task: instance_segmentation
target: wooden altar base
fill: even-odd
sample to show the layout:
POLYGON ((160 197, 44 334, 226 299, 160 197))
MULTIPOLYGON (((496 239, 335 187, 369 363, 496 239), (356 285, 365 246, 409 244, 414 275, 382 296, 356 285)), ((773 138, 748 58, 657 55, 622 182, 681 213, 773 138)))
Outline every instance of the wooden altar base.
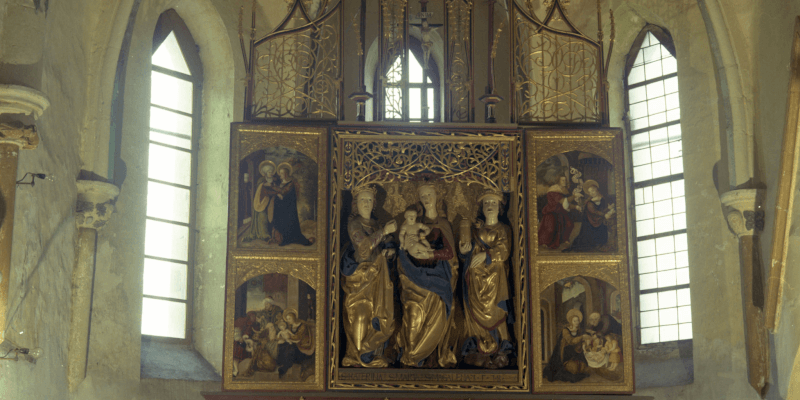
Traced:
POLYGON ((558 400, 654 400, 652 396, 610 395, 545 395, 490 393, 471 393, 461 392, 449 394, 441 393, 398 393, 376 392, 272 392, 268 393, 246 392, 200 392, 206 400, 294 400, 303 399, 326 400, 352 399, 379 400, 389 399, 393 400, 416 399, 443 400, 451 400, 455 398, 468 398, 472 400, 558 400))

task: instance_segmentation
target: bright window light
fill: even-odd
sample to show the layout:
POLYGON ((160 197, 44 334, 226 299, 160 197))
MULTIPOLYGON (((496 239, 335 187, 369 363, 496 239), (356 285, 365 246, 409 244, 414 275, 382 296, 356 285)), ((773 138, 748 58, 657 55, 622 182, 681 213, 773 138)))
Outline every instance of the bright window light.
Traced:
POLYGON ((190 75, 189 69, 179 45, 174 32, 171 32, 153 55, 152 60, 153 65, 158 66, 185 74, 190 75))
POLYGON ((193 226, 192 194, 195 184, 193 160, 194 155, 193 130, 197 128, 193 115, 198 113, 194 108, 195 100, 198 95, 195 91, 195 79, 192 75, 173 30, 156 50, 152 56, 150 122, 148 156, 147 211, 146 215, 143 281, 142 334, 181 339, 187 338, 186 324, 188 303, 190 296, 188 285, 191 272, 191 249, 193 226))
POLYGON ((402 57, 396 57, 389 69, 385 74, 384 87, 384 119, 417 122, 435 122, 437 118, 437 99, 435 86, 431 79, 431 73, 437 66, 432 58, 428 60, 428 69, 424 68, 422 63, 411 50, 407 52, 408 70, 404 77, 402 57), (403 104, 405 96, 407 96, 407 104, 403 104))
POLYGON ((633 67, 627 77, 628 111, 631 133, 631 161, 633 168, 635 218, 634 229, 637 239, 637 263, 639 298, 639 317, 642 344, 691 339, 691 308, 689 292, 689 265, 680 120, 680 108, 676 60, 652 33, 648 32, 638 52, 633 67))

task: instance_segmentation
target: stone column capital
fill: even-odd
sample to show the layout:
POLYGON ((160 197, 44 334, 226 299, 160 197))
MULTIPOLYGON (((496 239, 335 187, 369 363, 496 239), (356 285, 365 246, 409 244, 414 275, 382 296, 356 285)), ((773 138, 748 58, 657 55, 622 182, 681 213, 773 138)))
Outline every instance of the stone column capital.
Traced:
POLYGON ((0 143, 9 143, 17 145, 22 149, 35 149, 38 145, 40 140, 37 132, 35 126, 25 125, 20 122, 8 122, 6 123, 0 123, 0 143))
POLYGON ((0 85, 0 115, 5 114, 20 114, 31 115, 35 118, 39 118, 47 107, 49 107, 49 102, 44 94, 34 89, 23 86, 15 85, 0 85))
POLYGON ((78 228, 86 228, 98 230, 104 226, 110 218, 114 210, 113 202, 119 194, 119 188, 112 184, 100 181, 78 180, 77 183, 78 193, 76 207, 76 224, 78 228))
POLYGON ((763 191, 758 189, 740 189, 728 191, 720 196, 725 216, 730 228, 739 237, 756 235, 756 230, 761 231, 764 227, 764 211, 761 207, 760 202, 763 191))

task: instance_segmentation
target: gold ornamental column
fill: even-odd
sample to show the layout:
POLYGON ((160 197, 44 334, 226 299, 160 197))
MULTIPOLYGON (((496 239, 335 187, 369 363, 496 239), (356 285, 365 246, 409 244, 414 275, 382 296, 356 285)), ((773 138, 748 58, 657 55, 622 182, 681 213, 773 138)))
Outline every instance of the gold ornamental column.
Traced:
POLYGON ((106 224, 114 210, 113 203, 119 193, 119 189, 112 184, 98 181, 78 180, 77 184, 78 194, 76 209, 77 244, 76 259, 72 277, 72 302, 68 351, 68 383, 70 391, 74 391, 85 377, 86 371, 95 263, 97 232, 106 224))
POLYGON ((763 398, 769 376, 769 343, 768 334, 765 323, 765 284, 760 260, 758 231, 763 230, 764 213, 758 205, 761 194, 759 190, 753 189, 740 189, 730 191, 723 194, 720 199, 724 206, 725 216, 730 228, 737 236, 739 240, 739 246, 745 333, 745 340, 749 383, 763 398))
POLYGON ((39 137, 35 126, 23 124, 20 120, 26 115, 31 115, 37 119, 49 105, 47 99, 38 91, 25 87, 13 85, 0 85, 0 342, 4 341, 8 320, 8 305, 14 218, 14 210, 18 160, 21 150, 34 149, 39 145, 39 137))

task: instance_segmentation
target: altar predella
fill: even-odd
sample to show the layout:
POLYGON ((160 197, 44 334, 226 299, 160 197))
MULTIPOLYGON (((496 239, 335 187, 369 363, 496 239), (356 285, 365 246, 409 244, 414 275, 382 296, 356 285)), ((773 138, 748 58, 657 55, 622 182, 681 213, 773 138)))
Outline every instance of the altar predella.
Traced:
POLYGON ((631 315, 622 131, 608 127, 602 31, 596 41, 572 26, 562 2, 509 1, 504 26, 495 26, 495 1, 447 0, 314 1, 298 0, 290 2, 286 18, 274 31, 256 39, 254 10, 249 48, 240 34, 248 71, 244 122, 232 124, 223 386, 224 390, 271 391, 439 391, 548 393, 633 393, 631 315), (510 124, 493 126, 500 97, 494 79, 496 54, 501 31, 510 44, 510 124), (344 60, 349 54, 358 58, 359 81, 349 103, 344 102, 344 60), (481 96, 486 124, 463 124, 475 122, 475 68, 487 71, 487 91, 481 96), (473 28, 485 23, 492 38, 484 56, 475 52, 473 28), (344 122, 345 107, 354 107, 357 121, 344 122), (420 99, 418 88, 427 92, 421 111, 412 109, 420 99), (376 29, 368 29, 367 14, 375 13, 376 29), (375 40, 374 57, 367 57, 367 46, 375 40), (365 71, 373 71, 381 78, 367 80, 365 71))

